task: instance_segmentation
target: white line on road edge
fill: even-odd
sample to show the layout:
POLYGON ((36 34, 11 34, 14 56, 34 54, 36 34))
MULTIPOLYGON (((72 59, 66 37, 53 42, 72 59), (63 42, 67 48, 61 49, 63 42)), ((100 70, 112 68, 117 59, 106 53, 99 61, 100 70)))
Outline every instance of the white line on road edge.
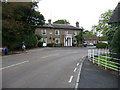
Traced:
POLYGON ((77 63, 77 67, 79 64, 80 63, 77 63))
MULTIPOLYGON (((77 78, 75 88, 75 90, 79 89, 78 88, 80 78, 81 72, 82 67, 83 63, 84 60, 83 60, 80 65, 80 66, 77 78)), ((82 59, 84 58, 83 56, 82 59)))
POLYGON ((30 61, 25 61, 15 64, 5 67, 1 68, 0 69, 1 70, 11 67, 19 65, 30 61))
POLYGON ((73 76, 71 76, 68 82, 71 83, 73 78, 73 76))
POLYGON ((76 72, 77 68, 76 69, 75 67, 74 72, 76 72))

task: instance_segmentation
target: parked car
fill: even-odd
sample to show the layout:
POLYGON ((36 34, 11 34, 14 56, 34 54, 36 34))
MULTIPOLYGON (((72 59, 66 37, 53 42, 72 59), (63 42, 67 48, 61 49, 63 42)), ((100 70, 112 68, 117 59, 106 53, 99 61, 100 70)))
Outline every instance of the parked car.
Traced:
POLYGON ((96 45, 95 47, 93 43, 87 43, 87 48, 96 48, 96 45))

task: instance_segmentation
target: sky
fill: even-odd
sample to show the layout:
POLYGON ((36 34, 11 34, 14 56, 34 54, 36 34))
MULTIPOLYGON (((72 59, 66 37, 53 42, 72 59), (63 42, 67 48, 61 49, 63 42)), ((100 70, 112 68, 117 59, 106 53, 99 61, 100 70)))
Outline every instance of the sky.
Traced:
POLYGON ((38 4, 38 9, 41 13, 42 14, 44 15, 46 22, 47 23, 48 23, 48 19, 51 19, 52 21, 53 22, 59 19, 65 19, 69 21, 71 25, 76 26, 76 24, 74 24, 78 21, 79 22, 79 26, 84 28, 86 30, 91 30, 91 28, 92 26, 97 24, 99 19, 100 15, 109 9, 110 9, 114 10, 120 0, 40 0, 38 4))

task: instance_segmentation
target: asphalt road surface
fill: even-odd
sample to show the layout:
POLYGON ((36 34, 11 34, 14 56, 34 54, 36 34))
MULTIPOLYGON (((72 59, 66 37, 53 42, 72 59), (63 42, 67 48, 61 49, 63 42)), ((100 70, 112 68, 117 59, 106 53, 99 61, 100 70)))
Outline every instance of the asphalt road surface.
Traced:
POLYGON ((78 75, 79 70, 82 58, 82 57, 87 55, 87 49, 85 48, 44 48, 42 49, 36 49, 27 51, 27 53, 24 53, 15 55, 7 56, 3 57, 2 62, 2 67, 0 70, 2 70, 2 84, 3 88, 74 88, 75 86, 78 75))

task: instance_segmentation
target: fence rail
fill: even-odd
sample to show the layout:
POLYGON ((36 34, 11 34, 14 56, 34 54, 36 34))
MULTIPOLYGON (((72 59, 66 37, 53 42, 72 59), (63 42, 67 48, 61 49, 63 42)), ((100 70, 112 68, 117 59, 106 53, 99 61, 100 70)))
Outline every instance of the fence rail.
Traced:
POLYGON ((88 58, 90 62, 91 60, 91 62, 104 67, 105 69, 109 68, 110 69, 118 72, 120 76, 120 62, 119 64, 120 60, 120 59, 116 58, 114 58, 110 57, 111 51, 110 53, 108 49, 88 49, 88 58))

